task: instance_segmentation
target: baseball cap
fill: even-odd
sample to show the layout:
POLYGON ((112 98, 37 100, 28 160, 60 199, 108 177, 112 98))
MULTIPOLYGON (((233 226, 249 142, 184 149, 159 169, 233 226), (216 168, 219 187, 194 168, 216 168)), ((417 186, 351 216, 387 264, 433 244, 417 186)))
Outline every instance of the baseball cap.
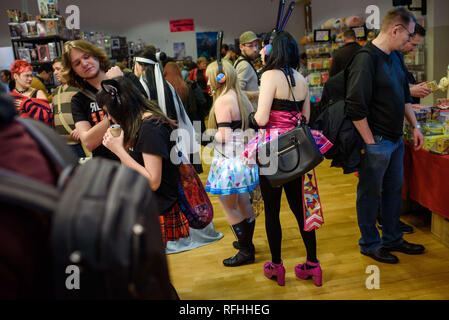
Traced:
POLYGON ((251 31, 247 31, 243 33, 240 36, 239 40, 240 44, 245 44, 253 42, 253 41, 258 39, 257 35, 253 32, 251 31))

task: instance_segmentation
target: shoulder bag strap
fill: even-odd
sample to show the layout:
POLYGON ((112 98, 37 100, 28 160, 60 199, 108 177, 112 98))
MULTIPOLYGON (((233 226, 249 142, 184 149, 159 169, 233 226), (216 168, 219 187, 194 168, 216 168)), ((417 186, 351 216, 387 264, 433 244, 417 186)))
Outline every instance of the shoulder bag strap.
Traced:
POLYGON ((69 134, 73 131, 67 123, 64 118, 62 113, 61 106, 61 98, 62 84, 58 89, 58 100, 57 105, 56 112, 60 121, 65 129, 69 134))
MULTIPOLYGON (((87 90, 83 88, 83 89, 80 90, 80 92, 90 99, 94 101, 96 101, 96 98, 94 94, 88 90, 87 90)), ((92 157, 92 155, 91 151, 86 148, 82 143, 80 140, 80 143, 82 147, 86 157, 92 157)), ((60 116, 61 122, 66 129, 70 134, 72 131, 68 125, 65 121, 61 113, 60 116), (67 129, 67 127, 71 130, 69 132, 67 129)), ((61 91, 58 91, 58 105, 60 109, 60 96, 59 92, 61 91)))
MULTIPOLYGON (((289 87, 289 91, 291 94, 296 105, 296 99, 293 93, 293 92, 289 78, 286 71, 287 70, 281 69, 285 76, 289 87)), ((300 116, 296 119, 298 120, 297 127, 300 123, 304 123, 305 125, 305 118, 300 111, 300 116)))
POLYGON ((90 99, 94 101, 96 101, 96 97, 95 97, 94 93, 93 93, 90 91, 84 88, 83 88, 79 91, 83 94, 90 99))

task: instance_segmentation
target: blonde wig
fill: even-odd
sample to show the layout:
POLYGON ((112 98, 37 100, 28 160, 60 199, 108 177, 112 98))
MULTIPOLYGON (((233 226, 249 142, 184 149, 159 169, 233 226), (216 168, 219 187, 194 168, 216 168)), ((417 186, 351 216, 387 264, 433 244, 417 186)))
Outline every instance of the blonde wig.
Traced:
POLYGON ((233 66, 228 61, 222 61, 222 71, 225 75, 226 79, 225 83, 221 84, 217 82, 218 68, 218 63, 216 62, 209 64, 206 70, 206 75, 209 81, 212 92, 213 100, 213 105, 209 113, 208 126, 209 129, 217 129, 217 124, 215 114, 215 103, 218 98, 231 90, 235 91, 237 96, 239 109, 242 121, 242 130, 248 129, 248 117, 252 110, 252 105, 246 95, 241 90, 238 81, 237 73, 233 66))

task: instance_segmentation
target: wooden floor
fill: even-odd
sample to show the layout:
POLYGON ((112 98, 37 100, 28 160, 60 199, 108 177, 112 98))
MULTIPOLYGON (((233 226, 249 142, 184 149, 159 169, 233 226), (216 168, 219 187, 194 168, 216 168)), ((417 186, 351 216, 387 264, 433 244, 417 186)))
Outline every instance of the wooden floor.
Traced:
MULTIPOLYGON (((330 162, 324 161, 317 170, 319 190, 324 210, 325 225, 317 231, 318 255, 323 271, 323 287, 315 287, 312 280, 300 280, 295 277, 294 265, 305 261, 305 250, 294 215, 289 211, 284 193, 281 210, 281 221, 283 228, 282 257, 286 271, 286 285, 280 288, 275 281, 267 280, 263 274, 263 264, 271 258, 265 231, 263 214, 257 218, 254 239, 256 250, 256 263, 249 265, 232 268, 223 267, 222 260, 236 253, 232 246, 234 237, 219 205, 217 197, 211 196, 214 207, 214 223, 216 230, 224 233, 224 238, 215 243, 186 252, 168 255, 169 269, 172 282, 182 300, 196 300, 243 300, 252 299, 256 300, 343 299, 449 299, 449 248, 442 244, 430 231, 430 216, 411 213, 403 216, 402 220, 415 226, 415 233, 403 237, 409 242, 423 244, 426 248, 424 255, 414 256, 397 253, 400 263, 393 265, 380 263, 359 253, 358 241, 360 236, 357 221, 355 206, 357 178, 353 175, 343 175, 341 169, 330 168, 330 162), (369 265, 377 265, 380 271, 380 288, 368 290, 366 286, 366 279, 371 275, 365 272, 369 265)), ((204 172, 200 177, 205 182, 210 166, 204 165, 204 172)))

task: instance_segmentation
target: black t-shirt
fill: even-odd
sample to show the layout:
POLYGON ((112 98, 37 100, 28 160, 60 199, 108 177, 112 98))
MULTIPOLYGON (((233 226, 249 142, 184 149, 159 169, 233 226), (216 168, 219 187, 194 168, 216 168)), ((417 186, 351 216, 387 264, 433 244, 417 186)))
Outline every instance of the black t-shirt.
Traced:
POLYGON ((388 140, 392 141, 396 141, 403 135, 403 123, 406 103, 412 103, 410 92, 409 84, 407 80, 407 71, 404 64, 402 54, 398 51, 393 51, 388 55, 370 42, 366 46, 371 52, 361 52, 357 54, 349 67, 348 77, 346 84, 346 113, 351 120, 356 121, 366 118, 373 135, 379 135, 388 140))
POLYGON ((143 120, 143 122, 133 147, 129 153, 140 165, 144 166, 144 162, 142 153, 145 153, 160 156, 162 159, 162 177, 159 189, 155 192, 158 198, 160 214, 168 213, 173 206, 178 200, 178 194, 179 172, 178 166, 172 163, 170 159, 170 153, 175 144, 173 141, 170 141, 171 128, 168 124, 159 122, 155 119, 149 119, 143 120))
MULTIPOLYGON (((101 122, 106 115, 102 108, 93 100, 81 92, 79 92, 73 96, 71 102, 72 113, 73 119, 75 124, 81 121, 88 121, 92 127, 101 122)), ((117 156, 104 146, 101 144, 91 153, 95 157, 100 156, 106 158, 114 160, 119 160, 117 156)), ((86 83, 87 85, 86 90, 90 91, 94 95, 99 91, 90 84, 86 83)))

